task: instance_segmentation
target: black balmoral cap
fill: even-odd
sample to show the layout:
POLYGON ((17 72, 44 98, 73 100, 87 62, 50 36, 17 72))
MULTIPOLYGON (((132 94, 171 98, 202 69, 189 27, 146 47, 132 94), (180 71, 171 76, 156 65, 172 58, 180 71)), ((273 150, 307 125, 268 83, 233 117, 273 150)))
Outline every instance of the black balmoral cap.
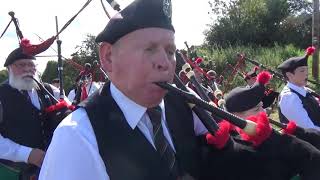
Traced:
POLYGON ((26 59, 30 59, 34 60, 36 59, 35 56, 24 54, 22 48, 20 47, 16 49, 11 52, 8 56, 5 62, 4 67, 6 67, 10 65, 19 60, 26 59))
POLYGON ((237 87, 229 92, 226 97, 225 99, 226 103, 225 104, 227 111, 232 112, 243 112, 252 108, 256 106, 261 102, 264 95, 265 87, 258 84, 258 83, 254 83, 256 84, 250 87, 237 87))
POLYGON ((278 66, 278 70, 279 69, 282 71, 290 71, 294 70, 299 67, 302 66, 308 66, 308 56, 302 56, 300 57, 293 57, 286 60, 278 66))
POLYGON ((117 41, 122 37, 136 30, 146 28, 161 28, 170 30, 175 31, 171 21, 172 15, 172 11, 171 0, 136 0, 133 2, 124 9, 111 18, 107 25, 104 29, 96 38, 96 42, 107 42, 113 45, 117 41))
POLYGON ((299 67, 304 66, 308 66, 308 57, 314 53, 315 49, 313 46, 306 48, 306 54, 304 56, 296 57, 292 57, 286 60, 279 65, 278 68, 279 69, 284 72, 292 71, 299 67))
POLYGON ((289 71, 294 70, 299 67, 302 66, 308 66, 308 56, 302 56, 300 57, 293 57, 286 60, 278 66, 278 70, 279 69, 283 71, 289 71))
POLYGON ((225 104, 227 111, 232 112, 243 112, 248 110, 256 106, 263 100, 265 93, 265 84, 268 83, 271 78, 271 74, 265 71, 264 71, 260 73, 259 73, 257 77, 257 79, 254 85, 250 87, 237 87, 232 90, 226 95, 225 100, 225 104))

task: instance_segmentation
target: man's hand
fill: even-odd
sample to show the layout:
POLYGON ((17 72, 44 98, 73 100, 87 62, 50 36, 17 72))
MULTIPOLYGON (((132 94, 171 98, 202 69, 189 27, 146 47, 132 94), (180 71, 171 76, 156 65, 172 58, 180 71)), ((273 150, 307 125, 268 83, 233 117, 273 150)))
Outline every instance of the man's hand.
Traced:
POLYGON ((45 154, 46 153, 42 150, 35 148, 33 149, 32 150, 28 158, 28 163, 31 164, 35 165, 39 167, 41 167, 45 154))

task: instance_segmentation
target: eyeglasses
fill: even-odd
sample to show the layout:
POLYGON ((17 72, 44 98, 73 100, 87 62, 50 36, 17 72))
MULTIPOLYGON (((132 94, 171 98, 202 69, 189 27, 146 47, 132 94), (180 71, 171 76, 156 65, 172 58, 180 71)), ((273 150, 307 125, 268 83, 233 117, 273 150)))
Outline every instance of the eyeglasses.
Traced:
POLYGON ((29 63, 25 62, 20 62, 18 63, 12 64, 19 68, 26 68, 24 67, 34 68, 38 65, 32 62, 27 62, 29 63))

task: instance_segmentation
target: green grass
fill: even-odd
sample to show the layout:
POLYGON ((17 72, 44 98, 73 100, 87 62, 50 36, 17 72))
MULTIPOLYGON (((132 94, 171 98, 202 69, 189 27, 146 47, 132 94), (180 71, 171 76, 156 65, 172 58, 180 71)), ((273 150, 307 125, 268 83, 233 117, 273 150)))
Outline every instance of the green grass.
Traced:
MULTIPOLYGON (((237 53, 243 53, 248 58, 257 61, 273 70, 277 70, 276 67, 282 62, 287 59, 291 57, 304 55, 305 51, 304 49, 298 49, 292 45, 288 45, 284 47, 277 45, 273 47, 268 48, 264 47, 255 47, 235 46, 231 46, 225 49, 217 48, 201 47, 197 49, 197 55, 204 58, 204 67, 215 70, 218 75, 224 76, 226 86, 222 87, 223 91, 227 92, 235 87, 245 85, 244 79, 237 74, 231 77, 232 69, 227 66, 227 62, 228 63, 234 66, 237 62, 237 53), (229 83, 226 79, 230 79, 229 83)), ((269 86, 270 87, 278 91, 279 91, 284 87, 284 83, 274 77, 269 86)), ((254 66, 250 62, 246 62, 244 66, 239 71, 245 72, 250 71, 254 66)), ((311 73, 312 73, 312 57, 309 57, 309 78, 313 80, 311 73)), ((320 90, 320 86, 315 86, 310 84, 313 89, 319 92, 320 90)))

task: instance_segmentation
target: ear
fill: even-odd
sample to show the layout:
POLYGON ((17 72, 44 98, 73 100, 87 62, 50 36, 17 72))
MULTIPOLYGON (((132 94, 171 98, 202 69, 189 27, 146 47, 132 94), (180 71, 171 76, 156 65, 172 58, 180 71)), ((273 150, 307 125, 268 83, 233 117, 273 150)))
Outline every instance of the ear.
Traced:
POLYGON ((293 73, 289 72, 287 72, 285 73, 288 79, 291 80, 291 79, 293 75, 293 73))
POLYGON ((112 45, 106 42, 103 42, 100 44, 99 51, 100 62, 103 69, 108 72, 112 72, 112 64, 111 55, 112 49, 112 45))

